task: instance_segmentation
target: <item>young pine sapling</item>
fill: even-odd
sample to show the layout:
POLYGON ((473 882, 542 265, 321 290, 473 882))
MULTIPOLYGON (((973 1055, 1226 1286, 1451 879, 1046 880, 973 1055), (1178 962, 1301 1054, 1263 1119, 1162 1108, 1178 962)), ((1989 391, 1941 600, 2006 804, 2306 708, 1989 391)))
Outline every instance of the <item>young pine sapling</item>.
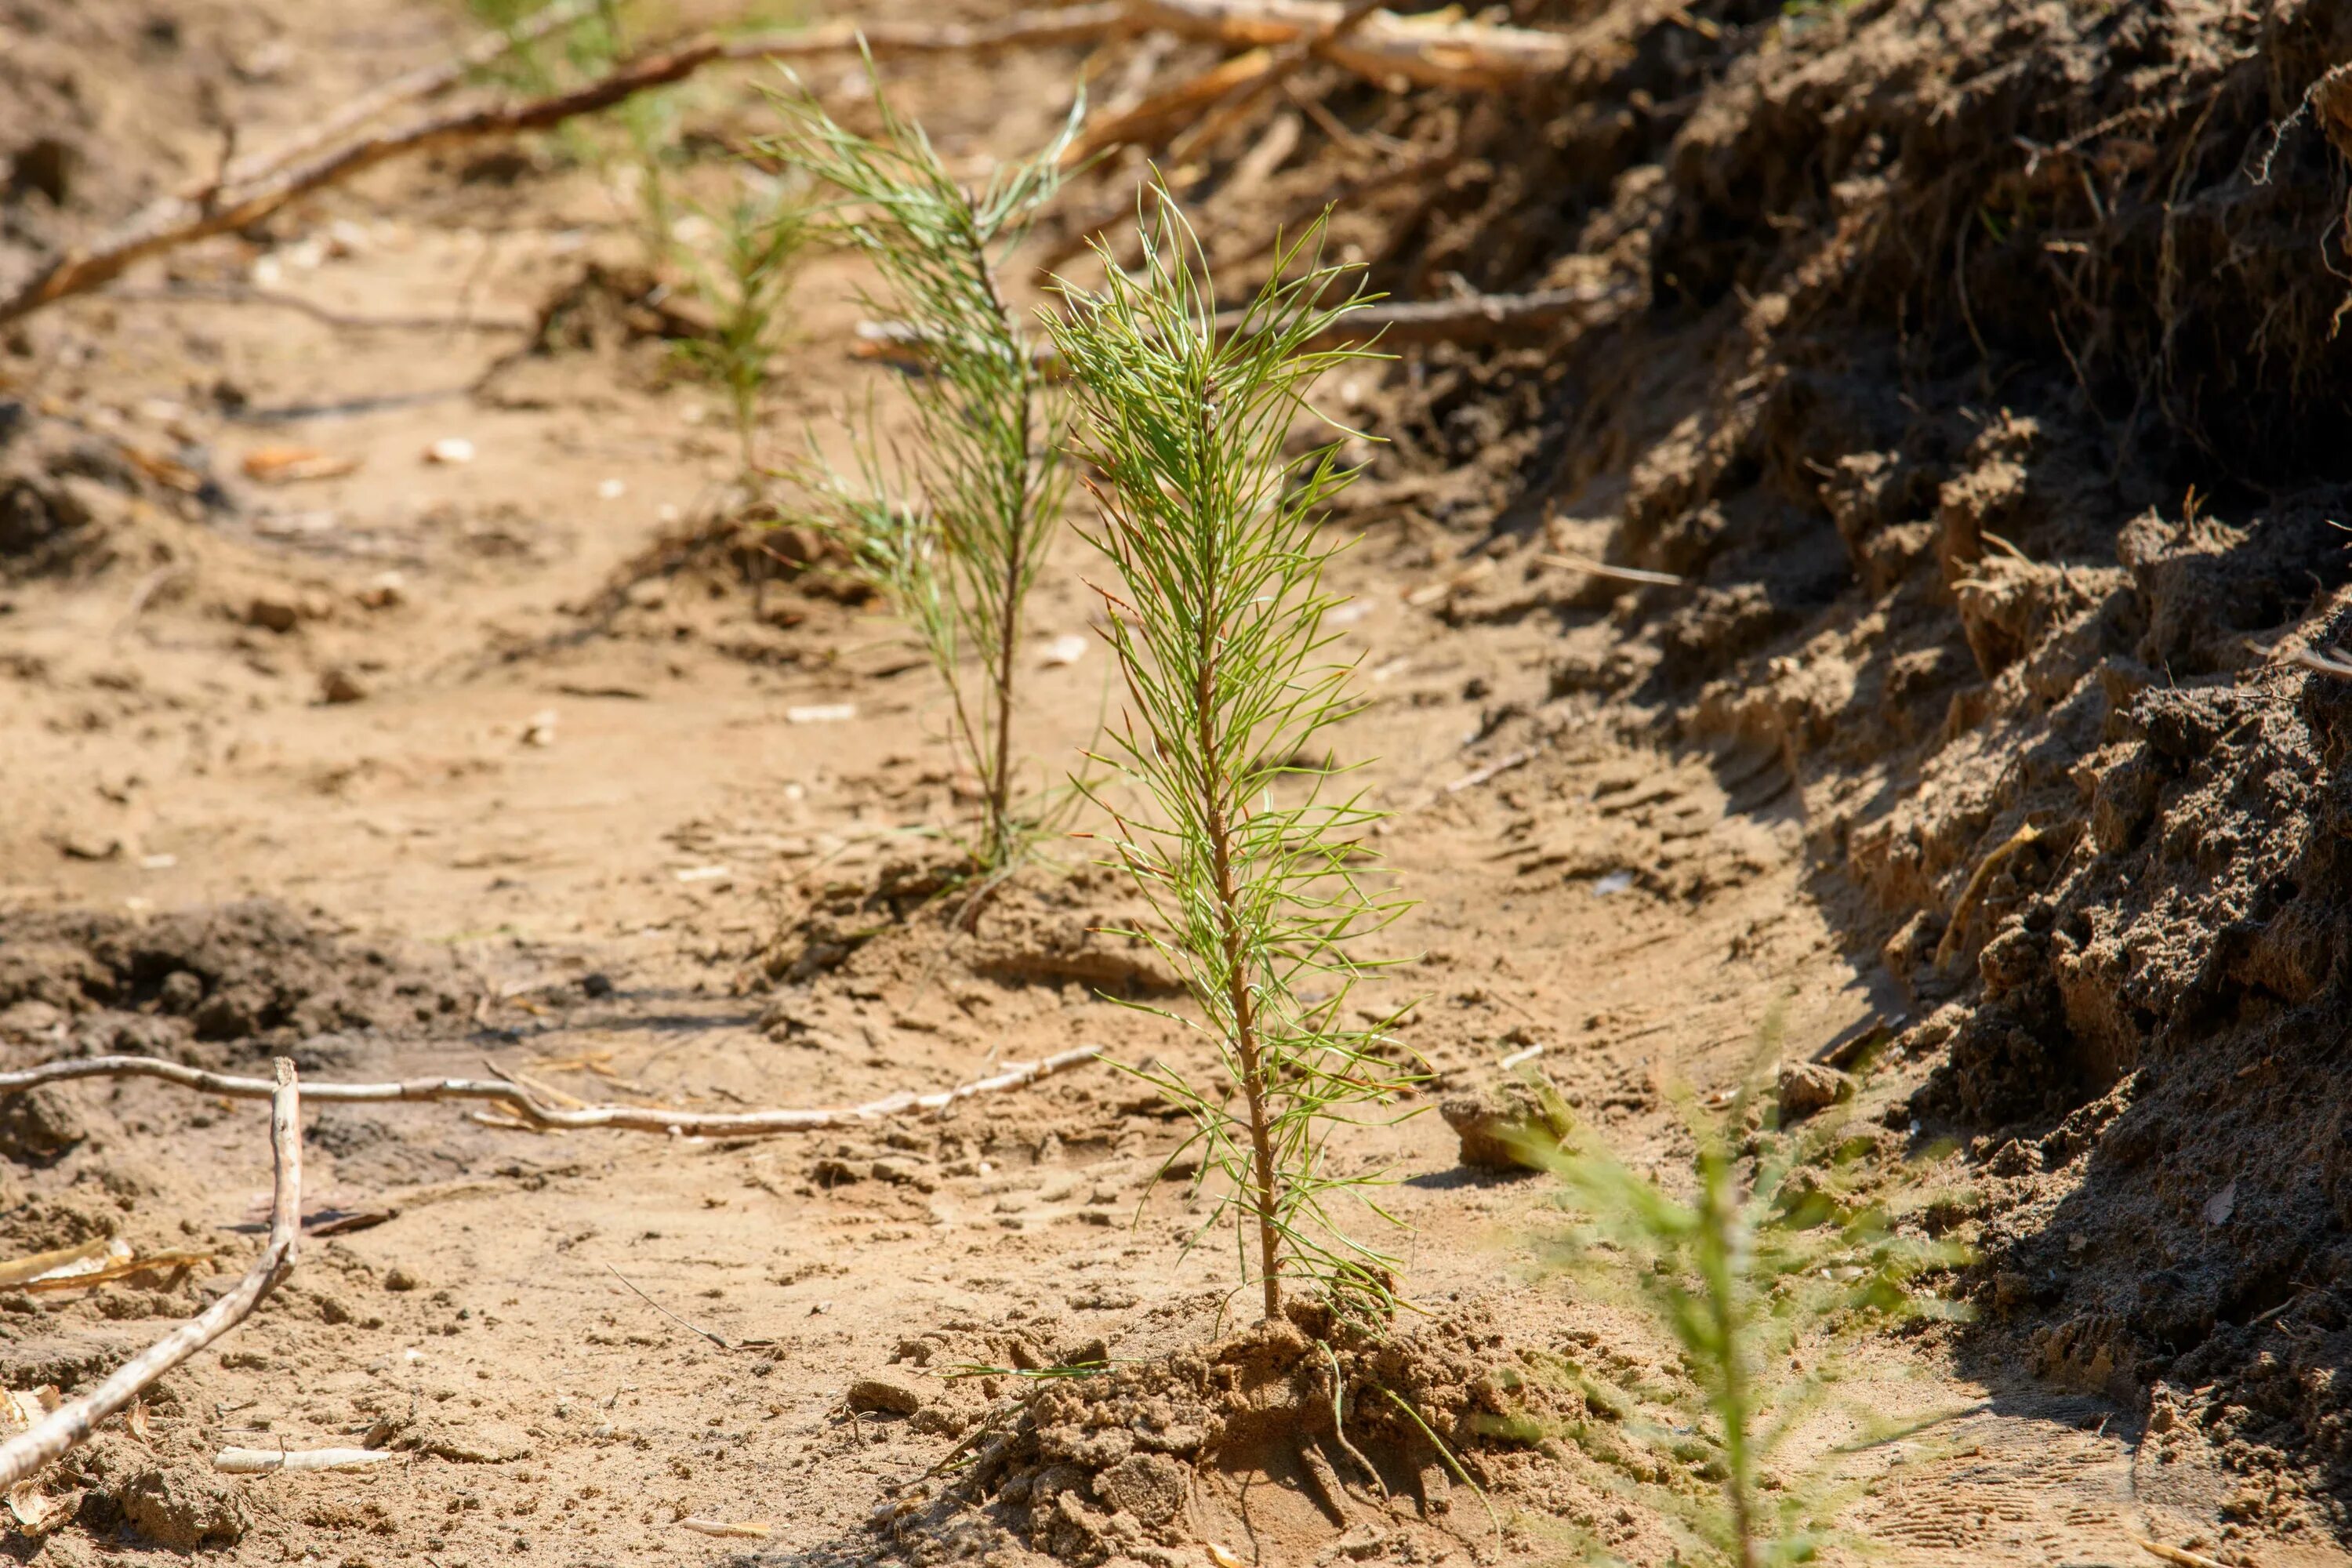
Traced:
POLYGON ((1060 184, 1063 159, 1079 121, 1076 109, 1058 137, 1029 161, 1002 165, 982 187, 971 189, 951 175, 922 128, 894 111, 876 80, 874 101, 880 132, 872 139, 844 129, 809 97, 780 100, 790 128, 762 147, 841 192, 828 228, 872 259, 882 283, 869 307, 910 324, 925 346, 929 363, 908 386, 915 434, 898 460, 908 495, 891 497, 872 436, 863 441, 856 483, 825 469, 811 486, 829 527, 845 539, 917 629, 952 695, 956 737, 980 784, 982 821, 973 857, 987 870, 1003 870, 1017 859, 1038 826, 1015 796, 1014 711, 1025 602, 1053 541, 1066 494, 1065 402, 1036 363, 1028 331, 1000 286, 1000 264, 1060 184), (981 692, 966 692, 965 657, 978 659, 981 692))
POLYGON ((1832 1515, 1848 1492, 1834 1471, 1840 1452, 1767 1476, 1766 1466, 1832 1396, 1840 1347, 1902 1318, 1952 1310, 1916 1289, 1921 1273, 1965 1261, 1966 1249, 1895 1232, 1882 1206, 1852 1201, 1800 1159, 1830 1151, 1831 1140, 1769 1134, 1747 1175, 1732 1139, 1752 1121, 1753 1091, 1742 1089, 1719 1120, 1695 1113, 1690 1120, 1696 1144, 1689 1196, 1680 1196, 1628 1167, 1589 1135, 1525 1142, 1524 1156, 1562 1178, 1562 1204, 1578 1220, 1547 1243, 1548 1260, 1642 1308, 1671 1336, 1696 1394, 1695 1401, 1651 1388, 1635 1394, 1580 1373, 1588 1400, 1615 1411, 1604 1432, 1571 1431, 1612 1460, 1621 1433, 1644 1439, 1664 1457, 1694 1464, 1716 1489, 1697 1503, 1664 1487, 1643 1488, 1647 1500, 1680 1523, 1692 1552, 1736 1568, 1768 1568, 1812 1560, 1831 1534, 1832 1515), (1631 1416, 1644 1401, 1668 1405, 1669 1419, 1651 1424, 1631 1416), (1815 1179, 1790 1180, 1801 1167, 1815 1179))
POLYGON ((1218 338, 1214 298, 1198 242, 1163 190, 1132 272, 1105 256, 1107 282, 1095 293, 1065 285, 1067 315, 1048 324, 1084 416, 1079 451, 1098 472, 1099 522, 1091 534, 1121 579, 1107 599, 1109 639, 1129 699, 1107 758, 1149 798, 1156 821, 1135 823, 1114 807, 1116 853, 1152 906, 1162 930, 1142 932, 1185 978, 1227 1081, 1197 1087, 1165 1067, 1146 1073, 1194 1119, 1202 1170, 1229 1182, 1210 1223, 1235 1216, 1242 1279, 1258 1284, 1266 1318, 1280 1314, 1286 1283, 1307 1282, 1341 1305, 1380 1310, 1391 1305, 1394 1259, 1347 1233, 1326 1205, 1344 1193, 1370 1204, 1370 1176, 1335 1168, 1326 1151, 1329 1130, 1403 1087, 1382 1029, 1344 1026, 1352 984, 1368 965, 1361 945, 1403 907, 1359 879, 1360 837, 1379 815, 1356 795, 1327 799, 1328 772, 1299 761, 1347 708, 1347 667, 1331 659, 1324 571, 1334 550, 1317 536, 1319 510, 1353 475, 1337 465, 1332 444, 1307 459, 1283 456, 1309 382, 1362 351, 1308 347, 1358 302, 1342 290, 1343 269, 1320 263, 1320 224, 1286 247, 1234 331, 1218 338))
POLYGON ((788 185, 761 176, 748 176, 746 186, 730 205, 710 219, 717 237, 715 258, 691 258, 689 266, 696 291, 712 319, 708 336, 678 342, 678 355, 725 389, 737 437, 741 475, 750 489, 761 472, 755 444, 769 363, 782 334, 781 314, 814 233, 811 213, 788 185))

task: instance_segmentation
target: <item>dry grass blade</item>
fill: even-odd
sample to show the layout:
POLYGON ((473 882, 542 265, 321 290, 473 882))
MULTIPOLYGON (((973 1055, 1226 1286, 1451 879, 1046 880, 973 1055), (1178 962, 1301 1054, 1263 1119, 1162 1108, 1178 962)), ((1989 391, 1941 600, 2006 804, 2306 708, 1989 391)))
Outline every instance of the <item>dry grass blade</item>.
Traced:
POLYGON ((293 1268, 299 1237, 300 1183, 300 1137, 297 1078, 292 1061, 279 1058, 268 1093, 272 1100, 271 1135, 275 1176, 269 1237, 259 1258, 237 1285, 211 1307, 125 1363, 89 1394, 60 1406, 26 1432, 0 1445, 0 1488, 12 1488, 89 1438, 100 1422, 128 1406, 151 1384, 246 1319, 293 1268))
MULTIPOLYGON (((600 1128, 683 1135, 757 1136, 860 1124, 911 1112, 937 1112, 975 1096, 1014 1089, 1097 1058, 1101 1047, 1088 1045, 1034 1062, 1014 1064, 988 1078, 924 1095, 904 1090, 858 1107, 709 1113, 646 1107, 594 1105, 568 1110, 543 1106, 518 1084, 488 1080, 431 1079, 377 1083, 310 1083, 303 1090, 310 1100, 341 1103, 486 1101, 504 1106, 536 1129, 572 1130, 600 1128)), ((265 1080, 207 1071, 151 1057, 110 1056, 53 1062, 0 1075, 0 1098, 54 1082, 95 1078, 147 1077, 227 1098, 269 1099, 274 1088, 265 1080)))

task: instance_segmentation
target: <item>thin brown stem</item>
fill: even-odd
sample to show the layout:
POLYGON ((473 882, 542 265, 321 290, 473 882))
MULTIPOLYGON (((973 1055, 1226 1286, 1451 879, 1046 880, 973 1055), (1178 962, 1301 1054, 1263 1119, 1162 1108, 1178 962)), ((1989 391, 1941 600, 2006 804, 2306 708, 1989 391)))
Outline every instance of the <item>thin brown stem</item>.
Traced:
POLYGON ((1229 1005, 1233 1008, 1235 1049, 1248 1115, 1265 1316, 1269 1321, 1280 1316, 1281 1296, 1278 1269, 1277 1175, 1266 1107, 1268 1089, 1234 883, 1231 823, 1226 811, 1215 729, 1218 708, 1215 687, 1219 617, 1213 580, 1201 619, 1201 642, 1194 700, 1206 830, 1212 854, 1229 1005))
MULTIPOLYGON (((999 642, 994 676, 994 760, 988 784, 988 832, 992 867, 1002 870, 1013 852, 1010 825, 1011 756, 1010 742, 1019 616, 1030 515, 1034 411, 1039 378, 1033 358, 1024 354, 1020 384, 1019 448, 1022 469, 1017 489, 1016 509, 1004 539, 1003 597, 999 613, 999 642)), ((974 256, 987 300, 1016 345, 1010 313, 984 250, 974 241, 974 256)))

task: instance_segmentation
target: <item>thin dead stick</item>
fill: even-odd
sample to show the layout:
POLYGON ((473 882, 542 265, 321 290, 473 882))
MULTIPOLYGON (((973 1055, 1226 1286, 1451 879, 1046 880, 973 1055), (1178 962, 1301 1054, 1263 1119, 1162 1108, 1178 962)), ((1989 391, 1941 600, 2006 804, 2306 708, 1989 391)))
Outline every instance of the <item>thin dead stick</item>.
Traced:
POLYGON ((1617 566, 1567 552, 1550 552, 1538 555, 1536 559, 1540 564, 1561 567, 1601 578, 1638 584, 1681 587, 1691 586, 1687 579, 1673 574, 1637 568, 1617 566))
POLYGON ((532 43, 593 13, 594 0, 558 0, 504 30, 488 32, 450 59, 407 72, 351 100, 296 135, 262 153, 228 162, 214 185, 244 184, 268 175, 398 107, 435 99, 522 46, 532 43))
MULTIPOLYGON (((1246 113, 1264 93, 1282 84, 1326 45, 1351 32, 1377 8, 1378 0, 1352 0, 1347 12, 1329 27, 1299 37, 1275 52, 1261 47, 1225 61, 1095 126, 1065 155, 1065 167, 1073 167, 1099 153, 1129 145, 1157 146, 1176 121, 1211 102, 1215 106, 1181 134, 1169 152, 1169 163, 1181 168, 1197 150, 1209 145, 1246 113)), ((1034 265, 1041 287, 1057 268, 1082 252, 1102 230, 1135 210, 1132 199, 1106 205, 1068 229, 1034 265)))
POLYGON ((2297 648, 2284 655, 2287 661, 2314 671, 2338 679, 2352 679, 2352 659, 2347 659, 2336 650, 2324 652, 2310 648, 2297 648))
POLYGON ((166 1273, 187 1269, 201 1262, 210 1261, 214 1253, 198 1251, 167 1251, 141 1256, 134 1256, 84 1272, 62 1274, 52 1278, 35 1278, 12 1288, 27 1294, 47 1293, 92 1287, 140 1273, 166 1273))
MULTIPOLYGON (((402 128, 363 137, 273 169, 263 178, 237 187, 161 200, 94 245, 58 255, 0 305, 0 325, 52 302, 102 287, 141 259, 203 238, 247 226, 301 197, 394 158, 462 142, 524 134, 612 107, 638 93, 675 83, 718 61, 784 58, 839 53, 857 47, 859 29, 845 24, 793 33, 727 38, 707 36, 621 65, 591 84, 546 97, 420 120, 402 128)), ((896 54, 945 51, 969 53, 1096 38, 1124 26, 1122 6, 1114 4, 1024 13, 994 25, 869 28, 863 37, 877 58, 896 54)))
POLYGON ((129 1405, 150 1384, 247 1318, 294 1268, 299 1235, 300 1142, 297 1078, 291 1059, 278 1058, 274 1084, 262 1086, 272 1101, 271 1135, 275 1176, 270 1233, 260 1257, 237 1286, 209 1308, 121 1366, 89 1394, 60 1406, 29 1429, 0 1446, 0 1491, 17 1484, 91 1436, 99 1424, 129 1405))
POLYGON ((37 1253, 0 1263, 0 1289, 16 1288, 62 1267, 108 1256, 111 1246, 110 1238, 100 1237, 73 1247, 37 1253))
POLYGON ((657 1301, 608 1263, 606 1267, 614 1279, 659 1313, 691 1332, 708 1341, 721 1350, 730 1350, 737 1348, 722 1336, 691 1322, 657 1301))
MULTIPOLYGON (((1548 289, 1522 295, 1473 295, 1441 301, 1372 305, 1353 311, 1299 346, 1302 353, 1349 343, 1375 342, 1381 347, 1417 343, 1491 342, 1518 333, 1530 334, 1575 318, 1597 319, 1637 300, 1639 289, 1630 282, 1548 289)), ((856 326, 853 356, 918 370, 929 360, 920 331, 907 323, 863 321, 856 326)), ((1221 338, 1244 324, 1243 311, 1219 312, 1213 326, 1221 338)), ((1042 344, 1038 352, 1041 363, 1055 367, 1059 363, 1042 344)))
POLYGON ((1531 762, 1538 753, 1538 748, 1521 748, 1445 784, 1443 793, 1449 795, 1480 785, 1507 772, 1512 771, 1531 762))
MULTIPOLYGON (((97 243, 56 256, 0 304, 0 325, 58 300, 99 289, 142 258, 206 237, 248 226, 298 199, 394 158, 467 142, 522 134, 612 107, 636 94, 677 83, 714 62, 786 59, 840 53, 864 45, 877 58, 916 53, 980 54, 1009 48, 1092 42, 1118 33, 1153 28, 1242 47, 1284 45, 1336 24, 1344 12, 1335 0, 1115 0, 1103 4, 1025 12, 994 24, 859 27, 847 22, 794 32, 728 38, 705 36, 623 64, 592 83, 548 97, 428 118, 273 165, 257 180, 159 200, 97 243)), ((1570 37, 1458 21, 1433 25, 1390 18, 1367 22, 1349 40, 1327 45, 1328 58, 1378 82, 1399 78, 1426 85, 1493 89, 1566 69, 1579 56, 1570 37)))
MULTIPOLYGON (((605 1105, 567 1109, 546 1107, 516 1084, 491 1080, 429 1079, 382 1083, 308 1083, 302 1092, 312 1102, 353 1103, 480 1100, 501 1104, 535 1127, 571 1130, 599 1128, 696 1136, 757 1136, 860 1124, 911 1112, 941 1112, 969 1098, 1024 1086, 1098 1058, 1102 1047, 1088 1045, 1034 1062, 1014 1064, 1000 1073, 929 1095, 903 1090, 859 1107, 710 1113, 659 1108, 605 1105)), ((113 1056, 52 1062, 0 1075, 0 1098, 49 1083, 92 1078, 146 1077, 229 1098, 267 1098, 273 1091, 264 1080, 206 1071, 153 1057, 113 1056)))

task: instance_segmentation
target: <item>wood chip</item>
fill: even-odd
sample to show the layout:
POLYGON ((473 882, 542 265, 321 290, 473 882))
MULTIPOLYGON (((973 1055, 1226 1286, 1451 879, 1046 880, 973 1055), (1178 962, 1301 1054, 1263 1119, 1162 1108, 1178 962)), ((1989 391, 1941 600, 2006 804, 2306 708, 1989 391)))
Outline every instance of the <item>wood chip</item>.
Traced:
POLYGON ((309 1450, 262 1449, 231 1447, 223 1448, 214 1458, 214 1468, 220 1473, 246 1475, 284 1472, 310 1472, 361 1469, 395 1457, 392 1451, 362 1448, 330 1448, 309 1450))
POLYGON ((680 1528, 708 1536, 730 1538, 766 1539, 771 1533, 771 1528, 765 1524, 731 1522, 697 1517, 689 1517, 677 1521, 680 1528))
POLYGON ((360 467, 361 460, 355 457, 329 453, 314 447, 297 446, 274 446, 257 448, 244 458, 240 466, 247 476, 262 483, 283 484, 334 478, 351 473, 360 467))

